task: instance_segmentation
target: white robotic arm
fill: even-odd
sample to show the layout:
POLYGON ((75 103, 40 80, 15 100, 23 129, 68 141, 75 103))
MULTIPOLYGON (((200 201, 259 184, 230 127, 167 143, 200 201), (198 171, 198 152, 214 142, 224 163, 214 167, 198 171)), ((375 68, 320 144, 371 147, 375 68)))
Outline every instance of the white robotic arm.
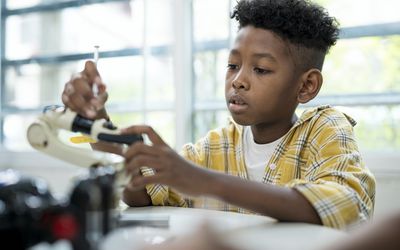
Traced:
POLYGON ((42 115, 38 117, 37 121, 33 122, 29 127, 27 131, 27 137, 29 142, 33 148, 44 153, 75 165, 83 167, 87 167, 112 166, 116 171, 118 178, 118 185, 124 185, 128 179, 123 172, 124 166, 124 158, 118 155, 99 151, 75 147, 68 145, 61 141, 58 135, 60 129, 76 132, 80 132, 86 134, 95 140, 105 141, 130 145, 136 141, 143 141, 142 135, 121 135, 119 129, 104 119, 98 120, 90 120, 82 117, 76 113, 62 107, 53 106, 45 109, 42 115))

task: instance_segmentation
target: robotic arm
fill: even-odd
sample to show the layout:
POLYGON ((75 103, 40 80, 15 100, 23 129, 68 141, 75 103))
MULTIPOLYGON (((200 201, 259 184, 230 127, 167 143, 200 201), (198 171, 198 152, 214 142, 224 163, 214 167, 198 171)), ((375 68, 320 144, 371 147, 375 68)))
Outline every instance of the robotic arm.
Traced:
POLYGON ((51 106, 44 109, 43 114, 39 116, 37 120, 30 125, 27 131, 27 138, 32 147, 44 153, 62 160, 88 169, 88 176, 81 179, 75 184, 68 201, 58 201, 48 195, 42 195, 34 190, 39 190, 36 182, 29 182, 16 178, 10 178, 17 180, 12 183, 2 183, 2 176, 9 180, 10 173, 0 173, 0 239, 10 245, 15 249, 24 249, 42 241, 52 242, 62 239, 70 240, 74 250, 96 250, 100 241, 105 235, 119 224, 119 219, 115 209, 117 204, 118 196, 115 191, 128 183, 129 177, 124 170, 124 158, 115 154, 75 147, 64 143, 59 137, 60 130, 64 130, 83 133, 95 140, 129 145, 137 141, 143 141, 142 135, 121 135, 120 130, 111 123, 103 119, 99 120, 89 120, 63 107, 51 106), (34 209, 25 200, 41 201, 40 205, 35 205, 34 209))
POLYGON ((142 135, 121 135, 119 129, 110 122, 104 119, 96 120, 87 119, 72 111, 59 106, 50 106, 45 108, 42 115, 38 117, 38 120, 31 124, 27 131, 27 137, 29 142, 33 148, 44 153, 75 165, 88 168, 92 167, 107 166, 112 166, 115 170, 117 174, 117 184, 122 185, 126 184, 127 179, 123 171, 124 158, 118 155, 99 151, 75 147, 68 145, 61 141, 58 136, 59 130, 63 129, 68 131, 79 132, 86 134, 95 140, 124 144, 129 145, 137 141, 143 141, 142 135))

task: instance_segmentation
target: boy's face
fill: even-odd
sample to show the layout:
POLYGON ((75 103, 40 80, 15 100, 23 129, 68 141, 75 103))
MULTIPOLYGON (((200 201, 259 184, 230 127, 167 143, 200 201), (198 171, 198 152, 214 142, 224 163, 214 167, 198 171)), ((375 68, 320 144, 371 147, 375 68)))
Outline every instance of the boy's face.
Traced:
POLYGON ((226 77, 225 95, 228 108, 234 120, 241 125, 272 126, 286 126, 291 120, 294 112, 298 104, 297 97, 300 84, 300 74, 296 74, 294 63, 288 51, 287 44, 279 37, 272 32, 264 29, 256 28, 252 26, 247 26, 240 29, 229 56, 226 77))

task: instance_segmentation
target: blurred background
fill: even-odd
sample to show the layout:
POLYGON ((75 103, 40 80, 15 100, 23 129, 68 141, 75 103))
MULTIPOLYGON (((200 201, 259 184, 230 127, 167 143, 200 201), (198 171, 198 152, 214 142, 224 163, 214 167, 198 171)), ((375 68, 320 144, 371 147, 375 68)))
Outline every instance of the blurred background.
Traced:
MULTIPOLYGON (((26 128, 47 104, 61 104, 60 96, 64 85, 74 73, 82 70, 85 60, 93 58, 94 45, 100 46, 99 70, 108 87, 109 95, 108 110, 114 123, 120 126, 145 123, 154 126, 166 141, 178 150, 186 142, 196 141, 212 128, 224 125, 228 116, 224 99, 224 77, 226 69, 228 49, 234 38, 238 26, 228 17, 237 0, 45 0, 1 0, 0 65, 1 74, 0 91, 0 168, 14 168, 46 178, 57 193, 65 191, 70 179, 77 171, 75 167, 35 152, 26 141, 26 128)), ((336 17, 341 25, 340 39, 327 56, 323 71, 325 78, 321 93, 315 100, 299 108, 299 114, 306 108, 324 104, 330 104, 349 114, 358 122, 355 131, 361 151, 368 166, 378 179, 376 213, 377 217, 400 208, 400 200, 395 198, 400 190, 400 17, 400 1, 396 0, 325 0, 314 0, 336 17)))

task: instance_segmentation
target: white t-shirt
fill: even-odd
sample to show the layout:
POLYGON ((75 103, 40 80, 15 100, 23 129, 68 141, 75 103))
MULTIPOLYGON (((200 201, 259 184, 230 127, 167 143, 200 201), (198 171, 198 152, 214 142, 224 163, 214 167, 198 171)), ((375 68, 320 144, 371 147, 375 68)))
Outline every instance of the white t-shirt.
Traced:
POLYGON ((246 166, 249 179, 253 181, 257 181, 261 182, 265 172, 265 168, 271 157, 276 147, 279 143, 282 137, 270 143, 264 144, 258 144, 254 142, 254 138, 250 126, 244 127, 243 138, 244 154, 244 158, 246 166))

